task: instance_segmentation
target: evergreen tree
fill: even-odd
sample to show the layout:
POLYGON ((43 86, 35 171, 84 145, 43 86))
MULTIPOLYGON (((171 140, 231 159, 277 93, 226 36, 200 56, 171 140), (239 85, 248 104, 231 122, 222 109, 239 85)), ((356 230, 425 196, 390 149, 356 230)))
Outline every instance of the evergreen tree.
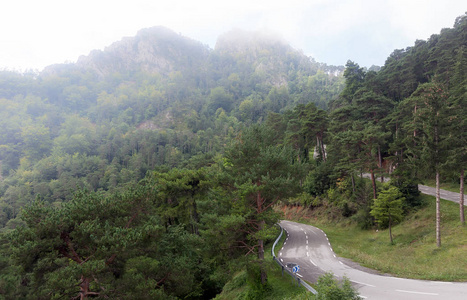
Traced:
POLYGON ((456 118, 452 121, 456 124, 452 129, 455 137, 453 141, 454 148, 451 150, 450 161, 454 169, 458 169, 460 180, 460 197, 459 201, 460 209, 460 220, 461 224, 465 224, 464 204, 464 183, 465 179, 464 175, 467 159, 467 70, 467 47, 463 46, 458 50, 457 61, 455 67, 455 72, 452 80, 451 95, 452 108, 456 118))
POLYGON ((30 289, 27 293, 33 293, 36 299, 57 299, 64 296, 71 297, 77 296, 82 299, 97 295, 104 297, 114 290, 113 276, 130 256, 133 251, 140 251, 153 242, 160 229, 158 219, 151 215, 153 198, 151 187, 141 185, 135 189, 106 198, 98 194, 81 190, 76 193, 72 201, 66 203, 60 208, 54 208, 38 200, 23 210, 22 217, 27 226, 17 228, 10 236, 12 254, 15 262, 24 270, 23 279, 30 289))
POLYGON ((413 119, 405 124, 413 134, 412 138, 408 139, 407 147, 412 160, 418 168, 426 172, 435 174, 436 182, 436 234, 437 246, 441 247, 441 234, 440 230, 441 224, 440 201, 440 173, 445 170, 448 160, 448 151, 452 141, 452 110, 449 104, 449 96, 445 86, 435 81, 420 85, 410 98, 406 100, 411 106, 416 108, 413 112, 413 119))
POLYGON ((298 181, 303 175, 301 171, 302 167, 300 163, 294 162, 295 154, 289 146, 277 146, 274 142, 274 131, 264 126, 255 125, 242 131, 226 151, 225 156, 224 171, 233 185, 235 193, 235 200, 233 215, 238 214, 246 219, 242 229, 247 234, 246 240, 239 242, 251 253, 256 252, 261 266, 261 284, 266 284, 267 276, 262 263, 264 256, 264 242, 271 231, 271 226, 277 222, 277 215, 272 211, 272 206, 280 200, 291 196, 297 191, 298 181))
POLYGON ((398 188, 394 186, 386 186, 386 188, 380 192, 378 196, 374 201, 370 214, 374 217, 377 223, 381 226, 388 226, 390 239, 391 244, 393 244, 393 238, 391 230, 393 225, 402 220, 403 216, 403 211, 402 207, 404 198, 398 188))

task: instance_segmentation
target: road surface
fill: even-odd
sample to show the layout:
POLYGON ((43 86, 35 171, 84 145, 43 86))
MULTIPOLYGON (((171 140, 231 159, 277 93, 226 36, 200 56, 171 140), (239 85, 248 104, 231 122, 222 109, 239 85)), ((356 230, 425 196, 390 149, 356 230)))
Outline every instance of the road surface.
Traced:
POLYGON ((321 230, 310 225, 301 224, 290 221, 281 221, 280 225, 287 231, 287 238, 277 258, 285 265, 290 264, 297 264, 301 267, 298 276, 307 281, 316 282, 317 278, 325 272, 331 272, 339 278, 346 276, 356 287, 361 297, 368 299, 384 300, 388 299, 409 300, 427 300, 436 299, 463 300, 467 299, 467 283, 438 282, 398 278, 378 274, 374 271, 360 267, 352 266, 344 260, 335 255, 325 233, 321 230))
MULTIPOLYGON (((460 199, 460 193, 452 192, 440 189, 440 198, 443 199, 457 203, 459 203, 460 199)), ((433 196, 437 197, 436 196, 436 188, 431 187, 419 184, 418 188, 421 193, 433 196)), ((370 174, 368 173, 364 173, 361 175, 365 178, 370 178, 370 174)), ((387 182, 391 179, 388 177, 384 177, 384 181, 387 182)), ((464 194, 464 199, 467 199, 467 194, 464 194)), ((465 201, 463 206, 467 206, 467 201, 465 201)))
MULTIPOLYGON (((440 189, 440 198, 458 203, 459 203, 460 199, 460 193, 452 192, 440 189)), ((437 197, 436 196, 436 188, 418 184, 418 188, 421 193, 433 196, 437 197)), ((464 201, 464 206, 467 206, 467 201, 465 200, 464 201)), ((464 195, 464 199, 465 199, 467 199, 467 195, 465 193, 464 195)))

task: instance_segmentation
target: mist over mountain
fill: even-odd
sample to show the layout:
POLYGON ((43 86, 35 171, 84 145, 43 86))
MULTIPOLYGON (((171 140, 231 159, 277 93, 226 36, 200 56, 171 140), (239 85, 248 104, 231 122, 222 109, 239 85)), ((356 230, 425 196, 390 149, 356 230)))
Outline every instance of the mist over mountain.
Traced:
POLYGON ((103 50, 94 50, 87 55, 81 55, 75 64, 60 64, 50 66, 44 69, 43 74, 53 74, 68 69, 76 69, 95 72, 101 78, 116 72, 123 74, 146 73, 167 76, 173 72, 181 72, 187 75, 198 76, 202 73, 205 78, 217 79, 221 76, 229 76, 232 72, 259 76, 268 75, 268 83, 279 86, 286 84, 289 79, 290 73, 298 71, 310 75, 315 75, 318 69, 338 71, 342 71, 343 67, 335 67, 317 63, 314 59, 306 56, 301 51, 294 49, 283 40, 271 33, 263 32, 253 32, 236 29, 219 36, 215 49, 211 49, 206 45, 177 33, 167 28, 159 26, 140 30, 135 37, 126 37, 119 41, 115 42, 103 50))
POLYGON ((124 72, 132 72, 141 71, 151 73, 158 73, 166 75, 174 71, 183 71, 192 68, 199 68, 206 64, 210 51, 207 47, 198 42, 175 33, 171 30, 163 27, 153 27, 140 30, 135 37, 127 37, 106 47, 104 51, 97 50, 92 51, 89 55, 80 57, 76 64, 79 68, 91 69, 102 75, 107 75, 115 71, 124 72))

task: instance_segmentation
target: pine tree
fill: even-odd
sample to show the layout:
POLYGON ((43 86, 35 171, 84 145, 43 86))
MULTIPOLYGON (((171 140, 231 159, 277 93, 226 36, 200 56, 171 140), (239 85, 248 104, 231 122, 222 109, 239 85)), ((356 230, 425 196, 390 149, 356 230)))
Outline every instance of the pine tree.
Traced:
POLYGON ((246 234, 246 239, 238 242, 248 250, 247 254, 256 252, 261 268, 261 283, 266 284, 267 276, 262 264, 264 257, 264 240, 268 237, 272 225, 277 222, 277 217, 271 207, 281 199, 291 196, 297 192, 298 181, 303 175, 301 164, 295 160, 297 155, 289 146, 279 146, 274 143, 274 131, 264 126, 256 125, 243 131, 226 151, 225 155, 224 172, 233 184, 233 190, 235 194, 234 214, 239 214, 245 218, 243 229, 246 234))
POLYGON ((83 190, 76 192, 72 201, 63 204, 61 208, 55 208, 38 200, 23 210, 22 218, 26 226, 17 228, 10 236, 12 256, 15 264, 22 267, 24 278, 35 278, 27 283, 36 299, 47 299, 72 295, 82 299, 99 296, 105 297, 116 287, 110 287, 114 284, 113 275, 134 250, 143 249, 158 234, 160 227, 155 217, 151 215, 153 196, 152 187, 141 185, 122 194, 117 194, 106 198, 99 194, 87 192, 83 190))
POLYGON ((449 96, 446 87, 437 81, 432 82, 420 85, 410 98, 405 100, 417 109, 413 111, 412 120, 408 121, 405 125, 413 134, 406 145, 413 161, 418 168, 428 173, 435 173, 436 183, 436 236, 437 246, 441 247, 441 234, 440 230, 441 224, 440 201, 440 173, 445 170, 448 160, 449 147, 451 147, 452 141, 451 129, 452 123, 452 110, 449 104, 449 96))
POLYGON ((464 182, 465 164, 467 161, 467 70, 467 46, 463 46, 458 50, 457 57, 457 61, 455 67, 455 72, 451 82, 452 86, 450 90, 452 99, 452 107, 454 114, 454 120, 455 126, 453 126, 454 142, 454 147, 451 152, 450 158, 452 167, 459 170, 460 184, 460 197, 459 201, 460 211, 460 220, 461 224, 465 224, 464 204, 464 182))
POLYGON ((393 244, 393 238, 391 229, 393 225, 402 220, 403 216, 403 211, 402 207, 404 199, 401 192, 399 191, 397 187, 393 186, 386 185, 386 188, 380 192, 378 196, 375 200, 370 213, 375 219, 377 223, 381 226, 388 225, 390 240, 391 244, 393 244))

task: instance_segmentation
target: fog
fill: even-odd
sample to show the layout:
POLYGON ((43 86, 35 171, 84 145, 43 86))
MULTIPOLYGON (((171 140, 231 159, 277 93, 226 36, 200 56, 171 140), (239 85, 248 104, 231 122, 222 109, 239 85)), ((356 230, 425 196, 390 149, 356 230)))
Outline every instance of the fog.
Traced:
POLYGON ((161 25, 206 44, 213 48, 218 37, 233 28, 248 30, 266 30, 277 33, 297 49, 321 62, 334 65, 344 65, 349 58, 363 66, 382 65, 392 50, 409 47, 418 39, 426 39, 446 27, 452 27, 455 18, 467 11, 467 2, 462 0, 381 0, 347 0, 331 1, 327 0, 253 1, 242 0, 229 2, 206 0, 195 1, 177 0, 166 2, 147 0, 124 1, 92 0, 72 1, 46 0, 42 1, 24 0, 7 2, 3 6, 0 21, 0 68, 17 70, 34 69, 40 70, 50 64, 76 61, 80 55, 87 55, 92 49, 102 49, 126 36, 134 36, 139 29, 161 25))

